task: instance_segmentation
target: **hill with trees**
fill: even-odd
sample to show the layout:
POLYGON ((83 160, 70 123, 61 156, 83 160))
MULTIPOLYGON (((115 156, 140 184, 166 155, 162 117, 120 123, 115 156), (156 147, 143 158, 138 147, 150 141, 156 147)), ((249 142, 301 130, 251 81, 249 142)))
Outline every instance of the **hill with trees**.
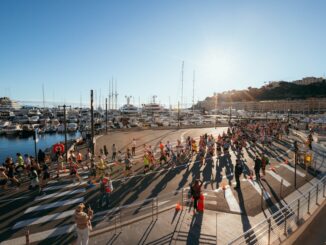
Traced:
MULTIPOLYGON (((324 79, 319 82, 312 83, 307 85, 302 85, 291 82, 282 81, 278 82, 272 82, 260 88, 255 88, 249 87, 244 90, 233 90, 217 94, 217 102, 242 102, 255 101, 278 100, 302 100, 310 98, 326 98, 326 79, 324 79)), ((210 97, 207 97, 203 102, 206 103, 210 103, 215 102, 216 97, 214 95, 210 97)), ((195 107, 200 108, 200 104, 203 103, 199 101, 195 107)))

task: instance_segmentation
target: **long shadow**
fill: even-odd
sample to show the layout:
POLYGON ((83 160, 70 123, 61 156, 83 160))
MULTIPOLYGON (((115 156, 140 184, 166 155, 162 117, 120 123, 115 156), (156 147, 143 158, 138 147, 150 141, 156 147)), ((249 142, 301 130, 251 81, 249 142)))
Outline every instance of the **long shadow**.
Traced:
POLYGON ((213 171, 212 173, 213 165, 213 161, 212 157, 208 156, 210 157, 206 157, 205 163, 206 162, 205 166, 203 170, 203 182, 206 182, 204 186, 205 190, 206 189, 208 184, 211 183, 212 179, 212 177, 213 171))
MULTIPOLYGON (((236 191, 238 196, 239 204, 241 211, 242 211, 241 218, 242 223, 243 231, 244 232, 248 231, 252 227, 248 218, 244 202, 244 200, 242 192, 240 188, 239 187, 236 191)), ((246 241, 250 241, 246 243, 252 244, 250 243, 253 242, 257 241, 255 234, 252 230, 251 232, 246 233, 245 238, 246 241)))
MULTIPOLYGON (((172 180, 177 174, 177 173, 181 171, 180 167, 176 169, 172 169, 166 173, 162 179, 156 185, 152 190, 150 194, 146 199, 149 199, 158 196, 160 192, 164 190, 171 179, 172 180)), ((145 201, 144 203, 137 208, 134 212, 134 214, 138 213, 141 208, 145 205, 149 203, 145 201)))
POLYGON ((187 244, 191 244, 196 245, 200 244, 200 240, 201 228, 203 219, 203 215, 202 213, 198 213, 195 215, 193 215, 189 229, 188 235, 187 238, 187 244))
POLYGON ((147 228, 144 232, 143 236, 140 239, 138 243, 138 245, 144 244, 148 237, 150 233, 154 227, 157 221, 158 220, 154 220, 153 222, 153 219, 147 228))

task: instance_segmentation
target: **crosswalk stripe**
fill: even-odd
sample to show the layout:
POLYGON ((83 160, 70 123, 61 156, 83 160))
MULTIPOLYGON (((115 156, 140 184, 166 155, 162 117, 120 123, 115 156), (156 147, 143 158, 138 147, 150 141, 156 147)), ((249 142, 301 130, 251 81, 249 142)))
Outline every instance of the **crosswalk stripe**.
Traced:
MULTIPOLYGON (((284 164, 282 164, 282 166, 293 172, 295 172, 295 169, 292 167, 288 165, 284 164)), ((296 174, 302 177, 305 177, 306 175, 302 172, 297 169, 296 173, 298 173, 296 174)))
POLYGON ((75 211, 76 210, 69 210, 64 212, 58 213, 56 213, 40 217, 24 220, 17 222, 12 228, 12 229, 16 229, 27 226, 32 225, 43 223, 51 221, 68 217, 73 215, 75 211))
POLYGON ((43 189, 43 191, 56 190, 66 188, 77 187, 75 186, 83 185, 87 183, 88 182, 84 181, 80 183, 79 182, 75 183, 68 184, 62 185, 56 185, 47 187, 43 189))
POLYGON ((73 204, 80 203, 84 201, 84 197, 80 197, 80 198, 71 199, 67 200, 59 201, 47 204, 38 205, 28 208, 24 213, 24 214, 37 211, 40 211, 52 208, 64 206, 73 204))
POLYGON ((254 188, 259 194, 260 196, 261 194, 261 187, 260 186, 256 181, 252 180, 248 180, 248 181, 254 188))
MULTIPOLYGON (((29 237, 29 241, 30 243, 34 243, 40 241, 53 237, 69 233, 74 231, 75 227, 75 225, 66 225, 55 228, 32 234, 29 237)), ((20 237, 9 240, 4 241, 0 243, 0 245, 22 245, 26 244, 26 239, 25 235, 20 237)))
POLYGON ((86 189, 84 188, 80 189, 72 190, 69 191, 61 192, 58 193, 58 192, 50 194, 44 196, 40 196, 34 199, 36 200, 34 201, 49 199, 49 198, 65 196, 69 195, 73 195, 74 194, 86 192, 86 189))
POLYGON ((289 187, 291 184, 283 178, 279 175, 273 172, 273 171, 267 170, 269 171, 265 171, 269 174, 275 179, 280 182, 282 181, 282 178, 283 180, 283 185, 287 187, 289 187))
POLYGON ((225 198, 228 204, 230 211, 235 212, 241 213, 242 212, 240 207, 230 188, 226 188, 225 193, 225 198))

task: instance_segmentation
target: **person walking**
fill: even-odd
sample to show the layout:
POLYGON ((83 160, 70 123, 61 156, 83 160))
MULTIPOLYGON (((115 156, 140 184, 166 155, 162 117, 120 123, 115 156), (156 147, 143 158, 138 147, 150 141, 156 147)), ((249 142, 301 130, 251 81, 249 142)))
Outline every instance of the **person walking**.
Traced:
POLYGON ((254 168, 256 177, 256 181, 259 182, 260 180, 260 171, 262 163, 261 158, 260 160, 259 156, 256 155, 255 159, 254 163, 255 162, 254 168))
POLYGON ((85 205, 82 203, 78 205, 74 214, 74 219, 76 224, 77 238, 76 245, 88 245, 89 239, 89 233, 92 229, 91 222, 92 217, 93 219, 93 210, 90 208, 87 209, 86 212, 84 211, 85 205))
POLYGON ((191 187, 191 194, 194 200, 194 214, 198 211, 197 204, 201 194, 201 188, 203 184, 203 181, 199 179, 196 179, 192 186, 191 187))
POLYGON ((133 157, 137 154, 135 152, 136 150, 136 140, 137 139, 133 138, 132 145, 132 155, 133 157))
POLYGON ((112 161, 115 161, 116 159, 117 149, 115 145, 116 144, 113 144, 111 149, 112 151, 112 161))
POLYGON ((235 185, 234 189, 239 189, 240 187, 240 176, 243 172, 243 166, 239 158, 238 160, 237 158, 236 163, 234 170, 235 177, 236 183, 236 187, 235 185))

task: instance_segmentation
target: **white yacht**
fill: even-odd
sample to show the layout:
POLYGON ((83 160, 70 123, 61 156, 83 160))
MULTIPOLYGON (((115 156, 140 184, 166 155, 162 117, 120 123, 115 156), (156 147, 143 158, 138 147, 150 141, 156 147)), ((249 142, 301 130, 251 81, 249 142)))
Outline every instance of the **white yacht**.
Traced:
POLYGON ((8 136, 14 136, 19 134, 22 130, 21 126, 17 124, 14 124, 10 125, 4 128, 3 130, 4 134, 6 134, 8 136))
POLYGON ((39 116, 33 116, 29 118, 29 123, 34 124, 35 124, 39 122, 39 116))
POLYGON ((157 113, 163 113, 164 111, 164 107, 159 104, 155 102, 155 100, 157 97, 158 96, 153 96, 151 102, 147 104, 143 104, 142 111, 144 113, 150 114, 157 113))
POLYGON ((67 126, 67 131, 70 132, 76 132, 78 128, 78 124, 76 123, 68 123, 67 126))
POLYGON ((130 103, 131 96, 125 96, 125 97, 127 101, 127 103, 120 108, 120 110, 121 114, 128 115, 136 115, 140 113, 138 112, 140 112, 138 108, 130 103))

